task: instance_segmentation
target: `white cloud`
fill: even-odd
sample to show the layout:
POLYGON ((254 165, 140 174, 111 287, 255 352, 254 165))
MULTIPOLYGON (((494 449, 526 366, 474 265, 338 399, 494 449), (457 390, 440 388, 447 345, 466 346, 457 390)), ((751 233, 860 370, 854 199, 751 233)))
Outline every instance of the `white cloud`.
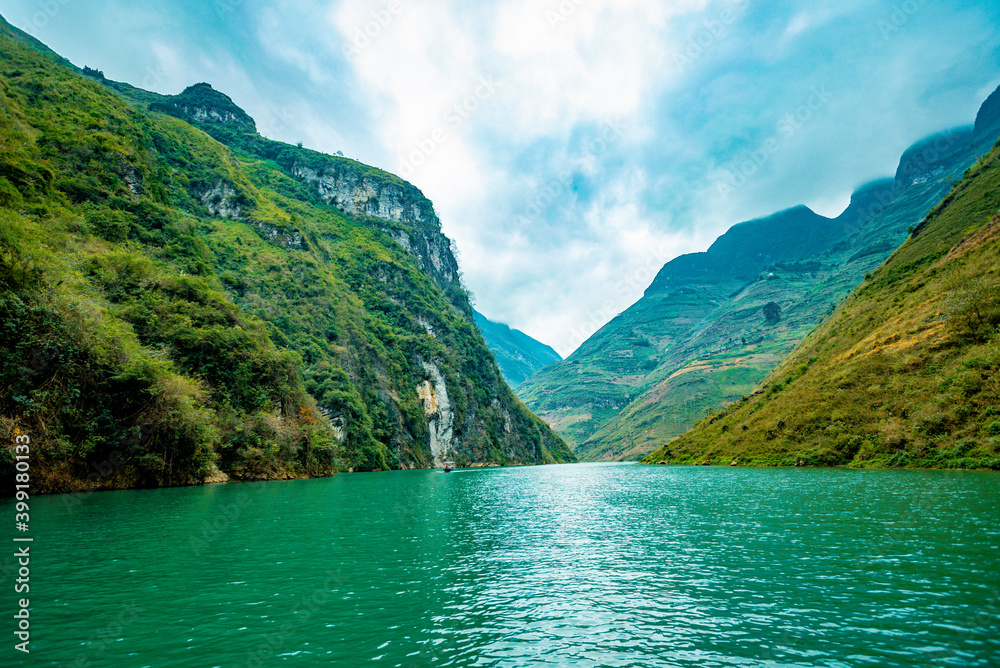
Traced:
POLYGON ((605 174, 607 161, 620 161, 633 137, 603 137, 606 122, 621 118, 636 137, 649 138, 654 129, 644 119, 649 113, 649 92, 677 73, 663 65, 669 53, 670 18, 705 6, 702 1, 671 3, 599 0, 571 3, 506 0, 473 13, 456 1, 426 6, 401 0, 392 12, 388 3, 343 2, 333 8, 328 21, 351 48, 349 57, 360 86, 384 112, 375 132, 393 156, 393 169, 416 184, 434 201, 446 233, 457 239, 467 282, 495 318, 517 313, 519 325, 530 312, 552 314, 534 327, 544 332, 544 339, 566 352, 572 338, 568 325, 588 320, 586 313, 605 312, 604 303, 610 299, 619 310, 641 294, 646 285, 615 291, 616 277, 663 233, 638 210, 647 184, 638 171, 605 174), (582 206, 561 174, 586 179, 596 191, 595 200, 582 206), (484 77, 497 88, 480 98, 484 77), (557 198, 546 195, 547 189, 559 190, 557 198), (555 266, 567 272, 553 278, 555 266))
POLYGON ((259 18, 257 38, 259 43, 265 48, 268 54, 281 62, 306 74, 311 84, 320 85, 330 85, 334 83, 330 70, 323 62, 322 54, 318 54, 308 51, 300 44, 287 40, 288 36, 281 31, 281 19, 272 8, 267 8, 259 18))
MULTIPOLYGON (((641 295, 658 266, 679 253, 703 250, 732 224, 804 202, 830 216, 845 205, 851 189, 872 178, 891 174, 903 149, 926 134, 971 121, 977 107, 999 79, 985 64, 1000 60, 1000 18, 988 0, 955 6, 923 2, 887 34, 878 22, 893 20, 895 5, 878 0, 847 0, 809 5, 792 0, 758 3, 747 0, 436 0, 242 0, 223 12, 215 1, 148 0, 139 9, 120 0, 65 4, 36 34, 60 53, 134 84, 169 93, 205 80, 246 108, 266 136, 345 154, 405 176, 433 200, 446 232, 458 242, 464 272, 482 310, 555 346, 563 353, 641 295), (744 151, 755 151, 774 134, 781 115, 797 109, 813 85, 827 85, 835 95, 734 193, 722 198, 713 178, 744 151), (621 122, 620 135, 596 148, 607 121, 621 122), (694 53, 681 67, 675 56, 694 53)), ((38 12, 38 0, 8 0, 5 15, 15 23, 38 12)))
POLYGON ((149 42, 149 47, 155 60, 152 70, 158 74, 156 81, 147 81, 147 89, 166 94, 176 94, 184 84, 177 75, 182 72, 186 72, 186 65, 182 65, 182 59, 177 49, 159 39, 155 39, 149 42))
POLYGON ((839 193, 834 192, 806 202, 805 203, 808 207, 818 214, 831 218, 835 218, 845 211, 850 203, 852 191, 844 191, 839 193))

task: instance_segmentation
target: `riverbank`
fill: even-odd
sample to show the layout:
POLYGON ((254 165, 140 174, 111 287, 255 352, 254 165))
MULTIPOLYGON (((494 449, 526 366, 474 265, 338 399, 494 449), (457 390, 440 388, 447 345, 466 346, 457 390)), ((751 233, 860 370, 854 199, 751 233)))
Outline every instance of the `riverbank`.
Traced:
POLYGON ((665 458, 649 456, 637 463, 648 465, 752 467, 758 468, 783 467, 839 468, 863 470, 983 470, 1000 471, 1000 457, 966 457, 962 452, 962 446, 949 451, 936 451, 933 456, 915 457, 907 453, 873 456, 867 459, 856 459, 846 462, 805 455, 781 455, 743 456, 734 458, 730 456, 684 457, 665 458))

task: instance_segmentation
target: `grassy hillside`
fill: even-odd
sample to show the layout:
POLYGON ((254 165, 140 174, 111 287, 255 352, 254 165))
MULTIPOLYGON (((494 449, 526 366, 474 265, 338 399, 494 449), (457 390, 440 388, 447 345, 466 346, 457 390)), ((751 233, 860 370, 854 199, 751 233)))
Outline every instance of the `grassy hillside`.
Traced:
MULTIPOLYGON (((623 445, 621 459, 637 459, 689 429, 701 417, 753 391, 774 367, 861 282, 865 274, 875 269, 907 236, 907 230, 938 202, 958 175, 949 170, 937 179, 903 190, 892 190, 891 181, 879 181, 855 195, 856 203, 865 202, 865 192, 900 192, 890 204, 881 209, 846 238, 819 255, 798 262, 780 263, 770 266, 756 280, 724 300, 706 319, 708 324, 695 334, 678 353, 674 365, 655 373, 647 380, 649 388, 590 438, 579 454, 587 458, 605 458, 615 447, 623 445), (770 303, 779 305, 780 313, 769 322, 763 309, 770 303)), ((841 219, 849 222, 868 207, 852 206, 841 219)))
MULTIPOLYGON (((865 185, 854 194, 850 206, 838 217, 830 220, 802 207, 734 226, 706 252, 682 256, 665 265, 642 299, 611 321, 564 361, 544 369, 517 388, 520 396, 587 460, 638 459, 689 429, 703 416, 751 392, 808 332, 822 322, 857 285, 906 239, 908 233, 947 192, 974 160, 972 126, 927 138, 906 150, 895 176, 865 185)), ((981 113, 976 127, 988 127, 990 114, 981 113)))
MULTIPOLYGON (((174 98, 155 97, 71 68, 5 23, 0 34, 0 291, 0 431, 7 444, 20 432, 33 438, 33 490, 183 484, 222 474, 243 478, 325 475, 335 471, 427 466, 447 456, 461 464, 550 462, 574 459, 564 443, 510 393, 479 333, 448 241, 426 197, 397 177, 351 161, 268 140, 256 134, 252 120, 222 95, 202 85, 174 98)), ((13 452, 3 448, 0 469, 12 481, 13 452)))
POLYGON ((879 268, 767 378, 761 388, 699 423, 694 429, 648 456, 644 462, 793 465, 823 465, 1000 468, 1000 196, 1000 151, 996 150, 969 170, 962 181, 914 230, 909 239, 879 268))
POLYGON ((474 312, 475 321, 489 348, 494 355, 505 379, 511 387, 515 388, 527 378, 543 367, 562 360, 561 356, 549 346, 538 341, 526 334, 505 324, 492 321, 478 312, 474 312))

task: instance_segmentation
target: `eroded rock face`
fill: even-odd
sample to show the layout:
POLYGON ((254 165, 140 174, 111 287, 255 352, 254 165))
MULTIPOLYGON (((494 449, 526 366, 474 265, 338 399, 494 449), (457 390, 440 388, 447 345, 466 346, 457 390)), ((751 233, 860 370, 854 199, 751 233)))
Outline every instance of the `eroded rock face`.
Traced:
POLYGON ((415 188, 364 174, 331 161, 326 167, 317 168, 295 163, 291 168, 292 175, 313 186, 323 201, 347 214, 372 219, 371 224, 385 232, 399 245, 418 260, 420 266, 444 291, 460 281, 459 270, 450 239, 440 232, 440 224, 429 203, 415 188), (379 221, 388 221, 383 226, 379 221))
POLYGON ((212 216, 237 220, 241 219, 241 207, 237 200, 237 192, 230 184, 223 181, 219 182, 202 194, 199 199, 212 216))
POLYGON ((390 235, 394 241, 417 259, 421 269, 433 277, 439 286, 446 290, 451 284, 458 282, 458 267, 451 246, 451 241, 444 235, 440 233, 429 233, 417 236, 402 230, 388 228, 383 230, 390 235))
POLYGON ((301 233, 297 228, 280 227, 260 221, 253 220, 249 220, 248 223, 258 229, 262 236, 269 241, 285 248, 297 249, 301 250, 305 247, 301 233))
POLYGON ((447 458, 447 453, 453 446, 454 412, 448 394, 445 378, 436 364, 422 361, 421 365, 428 374, 430 378, 417 385, 416 389, 422 403, 430 434, 430 448, 435 466, 440 466, 447 458))
POLYGON ((217 109, 208 107, 199 107, 188 105, 175 105, 178 110, 191 117, 193 120, 201 122, 211 121, 223 123, 236 123, 242 121, 234 113, 227 111, 221 111, 217 109))
POLYGON ((213 89, 208 83, 199 83, 188 87, 179 95, 171 96, 163 101, 150 104, 150 109, 182 118, 189 122, 203 125, 241 126, 247 133, 256 133, 256 125, 252 118, 242 109, 236 105, 230 97, 213 89))
POLYGON ((224 483, 229 482, 230 478, 227 474, 220 470, 215 463, 210 463, 207 473, 202 482, 208 484, 224 483))
POLYGON ((295 165, 292 169, 293 175, 315 186, 324 203, 335 207, 348 214, 374 217, 396 222, 409 223, 422 223, 427 219, 419 203, 407 194, 402 187, 378 181, 349 170, 332 167, 321 171, 302 165, 295 165))
POLYGON ((137 198, 143 194, 143 180, 142 175, 138 169, 122 160, 120 164, 121 173, 128 189, 133 196, 137 198))

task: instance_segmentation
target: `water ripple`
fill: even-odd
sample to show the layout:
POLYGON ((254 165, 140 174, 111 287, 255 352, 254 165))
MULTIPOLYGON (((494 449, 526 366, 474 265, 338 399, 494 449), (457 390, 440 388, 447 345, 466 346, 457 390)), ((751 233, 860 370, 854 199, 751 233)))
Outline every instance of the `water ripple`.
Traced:
POLYGON ((33 599, 33 665, 89 665, 374 666, 988 666, 1000 664, 1000 479, 996 474, 727 469, 581 465, 469 471, 454 476, 428 471, 342 476, 335 479, 92 495, 70 515, 55 498, 33 501, 34 527, 45 540, 32 573, 44 586, 33 599))

